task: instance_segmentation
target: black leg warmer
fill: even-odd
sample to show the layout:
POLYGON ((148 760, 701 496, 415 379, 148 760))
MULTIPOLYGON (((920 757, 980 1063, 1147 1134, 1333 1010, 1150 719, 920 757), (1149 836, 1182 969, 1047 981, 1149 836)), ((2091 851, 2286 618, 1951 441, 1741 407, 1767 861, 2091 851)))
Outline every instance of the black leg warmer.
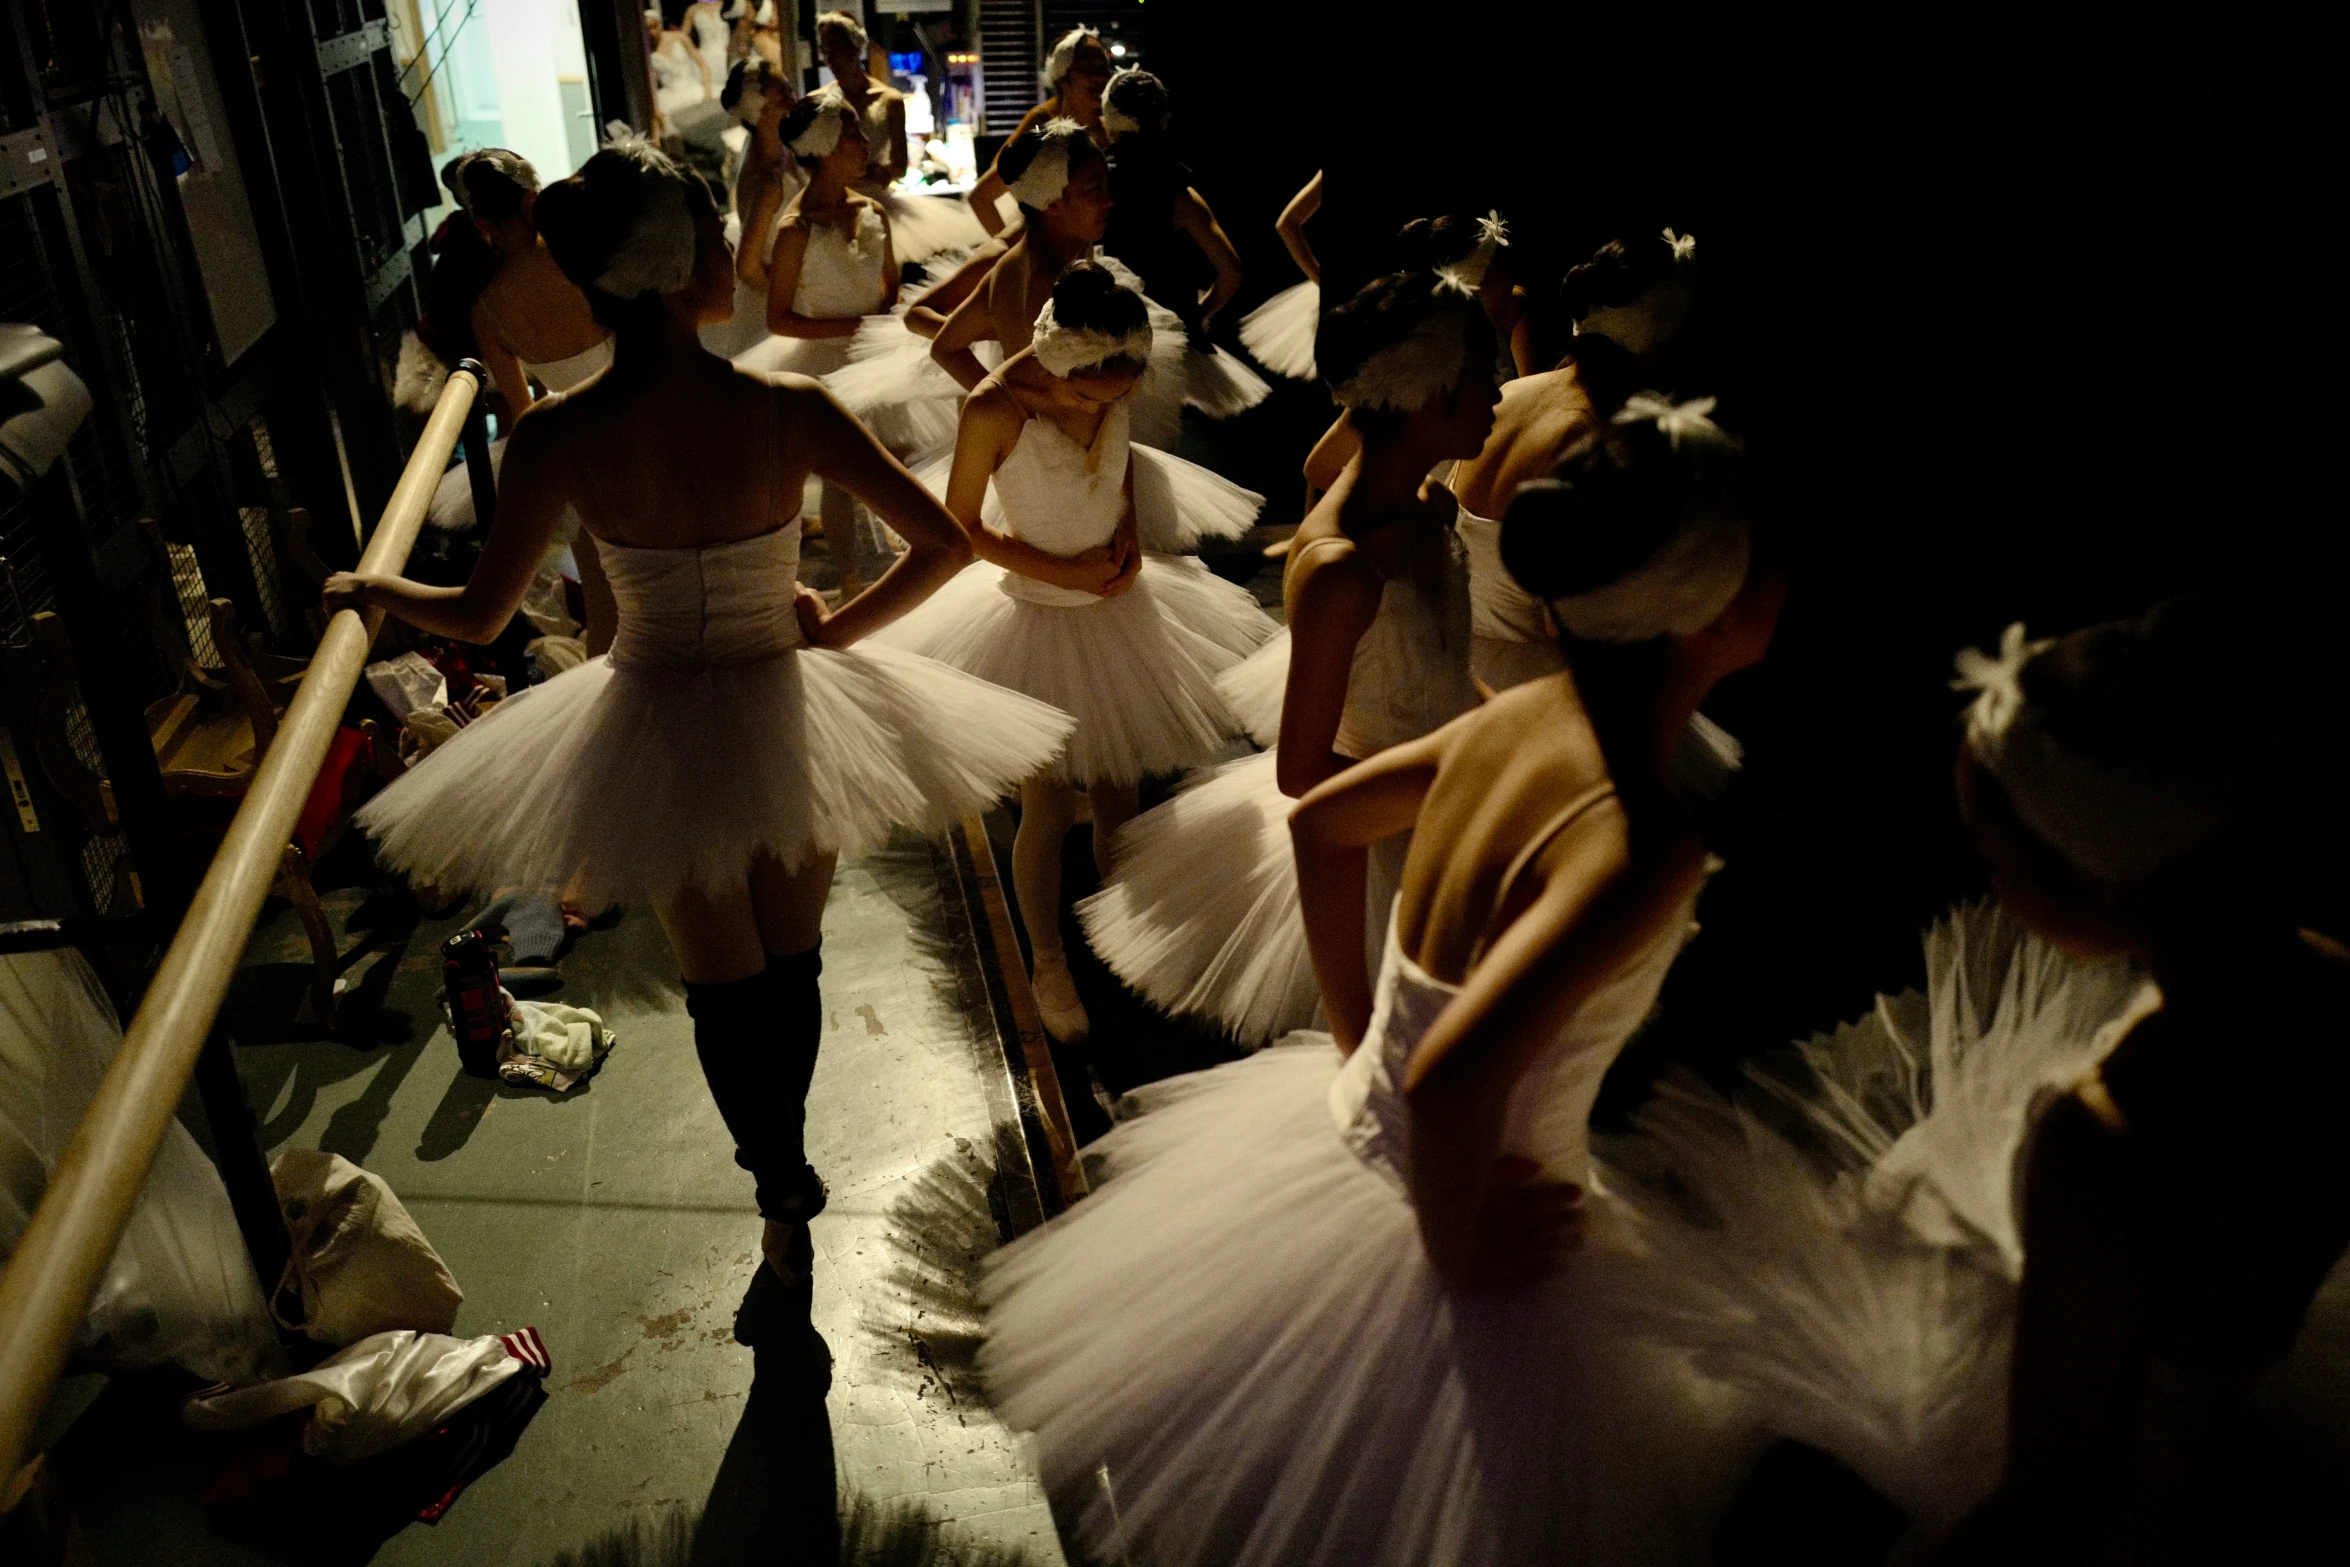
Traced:
POLYGON ((762 973, 740 980, 710 984, 686 983, 687 1008, 695 1023, 696 1047, 712 1096, 735 1143, 737 1162, 755 1177, 757 1209, 764 1218, 804 1223, 824 1207, 824 1189, 804 1155, 805 1104, 822 1032, 820 949, 773 959, 762 973))

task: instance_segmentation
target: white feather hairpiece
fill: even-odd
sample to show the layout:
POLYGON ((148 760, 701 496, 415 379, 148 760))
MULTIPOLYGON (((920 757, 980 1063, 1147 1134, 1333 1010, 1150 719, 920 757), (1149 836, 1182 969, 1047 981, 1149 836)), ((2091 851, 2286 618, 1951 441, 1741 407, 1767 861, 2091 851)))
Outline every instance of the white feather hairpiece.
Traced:
POLYGON ((1496 253, 1509 245, 1507 222, 1496 209, 1475 220, 1479 234, 1479 242, 1473 251, 1448 270, 1473 292, 1481 289, 1496 253))
POLYGON ((1061 81, 1071 69, 1076 51, 1088 38, 1099 43, 1099 37, 1088 29, 1080 27, 1069 29, 1055 42, 1040 68, 1040 82, 1048 95, 1058 93, 1061 81))
POLYGON ((1058 322, 1053 304, 1049 299, 1034 325, 1031 345, 1037 362, 1055 377, 1064 379, 1081 370, 1096 367, 1118 358, 1132 358, 1147 364, 1153 348, 1153 333, 1148 321, 1123 336, 1114 336, 1094 329, 1065 327, 1058 322))
POLYGON ((1085 137, 1087 133, 1080 122, 1066 117, 1058 117, 1047 122, 1041 129, 1042 146, 1018 180, 1011 182, 1007 189, 1021 205, 1039 211, 1049 207, 1061 199, 1070 178, 1070 158, 1072 139, 1085 137))
POLYGON ((789 146, 795 156, 804 159, 821 159, 830 155, 838 146, 848 124, 855 119, 856 113, 835 86, 828 86, 809 96, 820 105, 816 115, 809 125, 789 146))
POLYGON ((540 189, 540 181, 534 166, 517 154, 501 147, 476 152, 460 160, 452 171, 448 182, 461 207, 470 214, 474 211, 474 202, 469 183, 470 174, 476 168, 485 164, 506 175, 526 191, 535 192, 540 189))
POLYGON ((1662 237, 1671 249, 1676 264, 1694 261, 1696 242, 1693 235, 1678 234, 1673 228, 1667 227, 1662 232, 1662 237))
POLYGON ((1137 67, 1126 67, 1114 73, 1104 91, 1101 108, 1101 123, 1104 130, 1113 136, 1134 134, 1143 128, 1140 122, 1120 109, 1117 104, 1121 82, 1146 75, 1137 67))
POLYGON ((2109 767, 2065 748, 2053 735, 2021 686, 2022 670, 2051 643, 2029 639, 2021 622, 2006 627, 1997 657, 1970 648, 1957 655, 1953 688, 1977 693, 1965 716, 1967 751, 2002 786, 2022 824, 2079 869, 2103 881, 2142 886, 2164 867, 2223 834, 2236 820, 2222 777, 2167 776, 2145 768, 2109 767))
MULTIPOLYGON (((1451 310, 1433 309, 1409 337, 1371 354, 1351 377, 1331 385, 1332 396, 1343 406, 1410 412, 1458 386, 1467 356, 1467 341, 1456 315, 1451 310)), ((1463 304, 1472 309, 1479 308, 1474 290, 1452 269, 1438 270, 1434 302, 1463 304)))
POLYGON ((601 292, 620 298, 632 298, 646 292, 667 294, 683 288, 693 275, 699 245, 685 182, 691 177, 650 141, 621 121, 608 125, 605 151, 620 154, 637 166, 638 174, 627 232, 591 285, 601 292))
POLYGON ((1629 575, 1587 593, 1550 601, 1552 612, 1566 631, 1582 640, 1609 643, 1641 643, 1661 636, 1694 634, 1717 620, 1742 591, 1751 567, 1751 540, 1744 522, 1733 512, 1712 509, 1687 522, 1655 556, 1629 575))
POLYGON ((1711 441, 1730 447, 1737 446, 1736 440, 1721 429, 1710 417, 1718 402, 1717 397, 1709 396, 1677 404, 1663 394, 1653 391, 1644 391, 1631 395, 1613 418, 1612 423, 1625 424, 1653 421, 1660 432, 1667 436, 1673 448, 1678 451, 1685 437, 1711 441))

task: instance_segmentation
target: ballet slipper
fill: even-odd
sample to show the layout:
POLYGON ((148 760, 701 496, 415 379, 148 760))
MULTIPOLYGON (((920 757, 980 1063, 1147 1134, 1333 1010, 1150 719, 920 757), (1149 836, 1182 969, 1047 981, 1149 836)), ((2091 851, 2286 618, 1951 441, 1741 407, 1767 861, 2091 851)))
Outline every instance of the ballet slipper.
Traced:
POLYGON ((1073 978, 1064 953, 1038 953, 1032 967, 1032 989, 1043 1026, 1052 1039, 1065 1045, 1083 1042, 1090 1033, 1090 1020, 1077 993, 1073 978))

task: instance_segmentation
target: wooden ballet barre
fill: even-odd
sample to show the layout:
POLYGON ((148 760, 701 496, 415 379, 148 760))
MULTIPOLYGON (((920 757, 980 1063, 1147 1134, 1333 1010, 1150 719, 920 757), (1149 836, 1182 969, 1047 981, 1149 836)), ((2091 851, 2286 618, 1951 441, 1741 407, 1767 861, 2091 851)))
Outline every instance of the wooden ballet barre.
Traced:
MULTIPOLYGON (((344 610, 333 615, 260 767, 155 974, 93 1102, 66 1147, 0 1284, 0 1478, 15 1474, 135 1205, 219 1010, 369 654, 383 612, 344 610)), ((358 565, 361 572, 401 571, 482 385, 483 371, 468 361, 451 373, 358 565)))

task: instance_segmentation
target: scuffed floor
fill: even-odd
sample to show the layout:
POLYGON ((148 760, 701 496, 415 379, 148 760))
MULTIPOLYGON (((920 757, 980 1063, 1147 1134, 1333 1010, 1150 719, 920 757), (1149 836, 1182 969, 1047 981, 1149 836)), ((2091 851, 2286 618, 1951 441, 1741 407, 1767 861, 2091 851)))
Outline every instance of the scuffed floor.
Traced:
MULTIPOLYGON (((381 1044, 355 1049, 288 1020, 306 968, 299 929, 281 917, 257 932, 231 1016, 244 1042, 236 1055, 268 1149, 323 1147, 365 1164, 398 1192, 467 1292, 456 1330, 466 1336, 537 1325, 556 1360, 547 1400, 511 1458, 476 1483, 437 1527, 409 1526, 362 1560, 532 1567, 564 1559, 657 1560, 708 1512, 702 1560, 800 1559, 789 1543, 817 1529, 836 1480, 867 1518, 937 1531, 937 1545, 1040 1564, 1061 1562, 1049 1514, 1015 1439, 992 1417, 976 1387, 970 1280, 1018 1204, 990 1192, 996 1137, 983 1077, 995 1036, 954 940, 952 916, 929 845, 909 840, 841 869, 826 916, 826 1034, 809 1110, 810 1156, 831 1186, 831 1206, 817 1221, 816 1321, 836 1359, 823 1423, 807 1398, 752 1387, 752 1355, 731 1340, 732 1315, 755 1262, 759 1231, 749 1185, 702 1082, 671 956, 644 913, 584 937, 566 962, 562 1000, 603 1010, 619 1041, 601 1073, 566 1097, 527 1092, 465 1076, 438 1013, 438 943, 458 921, 425 921, 348 970, 349 1006, 380 1000, 381 1044)), ((136 1462, 83 1467, 75 1488, 102 1563, 285 1561, 205 1531, 195 1504, 218 1454, 145 1409, 126 1407, 105 1421, 136 1462)), ((355 888, 326 898, 339 931, 361 903, 355 888)))

